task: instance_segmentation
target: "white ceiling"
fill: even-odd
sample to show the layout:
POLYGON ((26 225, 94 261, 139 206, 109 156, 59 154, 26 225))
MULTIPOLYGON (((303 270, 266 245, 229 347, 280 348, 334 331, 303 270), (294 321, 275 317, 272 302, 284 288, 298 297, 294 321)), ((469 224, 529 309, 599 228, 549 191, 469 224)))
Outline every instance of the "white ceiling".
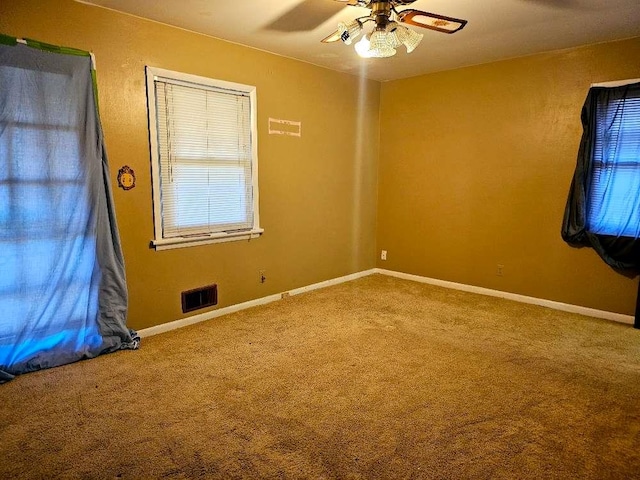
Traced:
POLYGON ((468 26, 452 35, 411 27, 424 33, 423 42, 409 55, 402 46, 395 57, 383 59, 360 59, 351 46, 341 43, 324 44, 319 41, 334 31, 339 21, 349 20, 369 14, 368 8, 344 6, 333 0, 111 0, 89 0, 84 2, 135 15, 344 72, 363 75, 373 79, 385 81, 563 48, 640 36, 640 0, 418 0, 409 7, 468 20, 468 26))

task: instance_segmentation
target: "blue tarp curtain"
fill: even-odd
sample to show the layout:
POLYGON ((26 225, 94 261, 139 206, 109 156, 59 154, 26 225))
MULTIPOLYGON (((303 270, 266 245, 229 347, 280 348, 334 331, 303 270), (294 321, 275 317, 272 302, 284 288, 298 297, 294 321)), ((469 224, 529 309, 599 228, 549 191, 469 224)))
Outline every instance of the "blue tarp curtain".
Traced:
POLYGON ((89 53, 30 41, 23 45, 11 37, 0 36, 0 384, 18 374, 68 363, 121 349, 138 347, 139 337, 126 327, 127 293, 123 258, 112 199, 107 159, 97 108, 93 68, 89 53))
POLYGON ((564 240, 574 246, 591 246, 604 261, 619 272, 633 277, 640 269, 640 82, 627 85, 612 87, 591 87, 582 110, 583 133, 579 149, 576 168, 567 200, 561 234, 564 240))

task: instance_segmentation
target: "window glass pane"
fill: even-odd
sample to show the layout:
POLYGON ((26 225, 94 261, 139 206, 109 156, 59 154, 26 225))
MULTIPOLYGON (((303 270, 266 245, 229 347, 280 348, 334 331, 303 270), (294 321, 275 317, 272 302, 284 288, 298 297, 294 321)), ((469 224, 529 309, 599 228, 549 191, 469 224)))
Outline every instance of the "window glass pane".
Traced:
POLYGON ((598 190, 603 190, 608 193, 602 196, 599 202, 591 201, 590 220, 590 231, 601 234, 609 234, 634 237, 640 236, 640 210, 637 198, 640 191, 640 168, 620 168, 600 169, 594 176, 598 185, 598 190))
POLYGON ((15 94, 2 97, 7 99, 0 114, 0 283, 0 365, 10 365, 64 343, 75 344, 84 347, 88 330, 97 332, 99 269, 97 264, 95 239, 84 236, 93 233, 92 226, 95 216, 87 197, 86 175, 87 165, 81 151, 86 119, 85 107, 70 76, 44 71, 35 71, 4 66, 0 68, 1 82, 15 94))
POLYGON ((158 159, 162 222, 162 234, 164 238, 249 229, 253 228, 253 174, 251 108, 251 101, 248 95, 236 91, 215 89, 206 86, 176 84, 164 79, 155 79, 158 141, 158 159))
MULTIPOLYGON (((0 296, 14 293, 21 271, 20 267, 23 253, 14 242, 0 240, 0 270, 2 273, 0 276, 0 296)), ((8 314, 5 312, 0 316, 0 320, 8 314)), ((0 332, 3 330, 0 327, 0 332)), ((8 318, 12 318, 10 315, 8 318)))
POLYGON ((247 181, 244 168, 232 165, 219 167, 214 181, 210 183, 211 219, 212 223, 229 224, 241 224, 248 222, 247 213, 247 206, 246 202, 247 198, 245 187, 247 181))
POLYGON ((605 98, 597 105, 593 167, 588 201, 587 224, 589 231, 604 235, 640 237, 640 98, 629 97, 623 98, 605 98))

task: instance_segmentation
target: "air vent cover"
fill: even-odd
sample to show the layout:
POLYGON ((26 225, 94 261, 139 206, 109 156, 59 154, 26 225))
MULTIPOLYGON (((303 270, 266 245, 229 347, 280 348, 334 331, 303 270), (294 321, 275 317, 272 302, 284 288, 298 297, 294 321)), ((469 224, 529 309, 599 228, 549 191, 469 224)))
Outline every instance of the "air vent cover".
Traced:
POLYGON ((185 313, 199 309, 215 305, 217 304, 217 284, 210 285, 187 291, 182 292, 182 311, 185 313))

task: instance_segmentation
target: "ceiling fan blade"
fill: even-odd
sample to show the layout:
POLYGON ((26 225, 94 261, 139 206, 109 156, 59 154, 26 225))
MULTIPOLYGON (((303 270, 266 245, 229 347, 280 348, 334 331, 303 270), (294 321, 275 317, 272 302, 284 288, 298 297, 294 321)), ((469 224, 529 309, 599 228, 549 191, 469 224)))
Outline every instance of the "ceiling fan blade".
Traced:
POLYGON ((407 9, 398 13, 398 21, 416 26, 450 34, 454 33, 462 29, 467 24, 467 20, 464 20, 440 15, 413 9, 407 9))
POLYGON ((320 41, 323 43, 330 43, 335 42, 341 39, 341 35, 339 31, 337 29, 335 32, 329 35, 320 41))

